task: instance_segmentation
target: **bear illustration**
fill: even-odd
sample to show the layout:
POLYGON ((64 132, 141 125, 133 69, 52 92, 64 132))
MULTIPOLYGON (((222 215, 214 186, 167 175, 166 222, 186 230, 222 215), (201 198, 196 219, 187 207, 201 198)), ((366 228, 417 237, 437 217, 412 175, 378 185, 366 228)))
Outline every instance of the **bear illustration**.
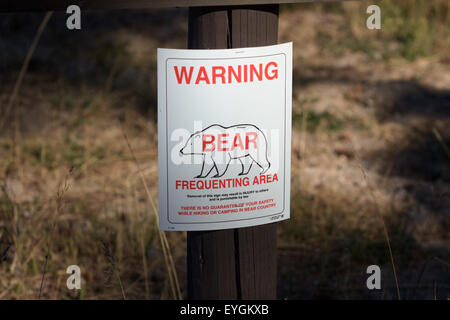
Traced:
POLYGON ((196 132, 190 136, 185 145, 179 152, 184 155, 202 155, 203 159, 202 168, 200 174, 194 178, 206 178, 214 169, 216 173, 213 177, 215 178, 223 176, 227 170, 231 160, 236 159, 240 161, 242 168, 240 175, 247 175, 255 162, 261 169, 260 175, 266 173, 270 166, 267 155, 267 140, 264 134, 259 128, 254 125, 248 124, 242 124, 226 127, 216 124, 214 124, 201 131, 196 132))

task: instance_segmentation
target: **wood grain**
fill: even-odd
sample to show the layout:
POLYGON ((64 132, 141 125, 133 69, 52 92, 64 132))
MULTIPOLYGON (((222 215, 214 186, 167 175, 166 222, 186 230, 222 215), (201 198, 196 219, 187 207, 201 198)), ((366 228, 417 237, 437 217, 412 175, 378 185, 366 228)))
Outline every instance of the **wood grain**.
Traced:
MULTIPOLYGON (((188 299, 276 299, 277 269, 276 224, 268 224, 261 226, 226 230, 202 232, 187 232, 187 241, 188 299)), ((277 43, 278 26, 278 5, 261 5, 257 6, 190 8, 189 13, 189 35, 188 48, 195 49, 232 48, 268 45, 277 43)))

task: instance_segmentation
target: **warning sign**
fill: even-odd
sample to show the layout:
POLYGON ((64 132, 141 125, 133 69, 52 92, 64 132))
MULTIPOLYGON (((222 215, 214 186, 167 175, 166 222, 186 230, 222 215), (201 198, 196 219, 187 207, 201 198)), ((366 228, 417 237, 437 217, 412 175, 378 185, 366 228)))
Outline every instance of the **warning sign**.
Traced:
POLYGON ((289 219, 292 86, 292 43, 278 45, 252 48, 217 50, 184 50, 158 49, 158 150, 159 172, 159 227, 163 230, 212 230, 253 226, 289 219))

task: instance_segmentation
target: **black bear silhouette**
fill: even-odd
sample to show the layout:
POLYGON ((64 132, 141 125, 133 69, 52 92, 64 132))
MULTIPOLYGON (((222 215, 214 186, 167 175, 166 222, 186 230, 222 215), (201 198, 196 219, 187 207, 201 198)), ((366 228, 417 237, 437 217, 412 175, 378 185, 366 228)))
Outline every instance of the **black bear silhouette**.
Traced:
POLYGON ((216 173, 213 177, 215 178, 223 176, 226 172, 232 159, 238 159, 243 169, 239 175, 247 175, 255 162, 261 169, 260 175, 266 173, 270 166, 267 155, 267 140, 264 134, 259 128, 254 125, 248 124, 242 124, 226 127, 216 124, 214 124, 201 131, 196 132, 190 136, 185 145, 179 152, 184 155, 203 155, 203 160, 201 172, 196 178, 205 178, 215 169, 216 173))

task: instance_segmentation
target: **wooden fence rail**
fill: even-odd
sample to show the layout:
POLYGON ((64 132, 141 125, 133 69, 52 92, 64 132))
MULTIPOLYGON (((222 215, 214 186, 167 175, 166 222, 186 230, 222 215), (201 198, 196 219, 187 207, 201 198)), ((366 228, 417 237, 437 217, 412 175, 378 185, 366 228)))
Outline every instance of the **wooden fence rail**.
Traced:
POLYGON ((348 0, 0 0, 0 12, 30 11, 64 10, 70 5, 74 4, 78 5, 83 9, 127 9, 150 8, 192 7, 205 6, 224 6, 247 5, 276 4, 292 3, 335 2, 350 1, 348 0))

